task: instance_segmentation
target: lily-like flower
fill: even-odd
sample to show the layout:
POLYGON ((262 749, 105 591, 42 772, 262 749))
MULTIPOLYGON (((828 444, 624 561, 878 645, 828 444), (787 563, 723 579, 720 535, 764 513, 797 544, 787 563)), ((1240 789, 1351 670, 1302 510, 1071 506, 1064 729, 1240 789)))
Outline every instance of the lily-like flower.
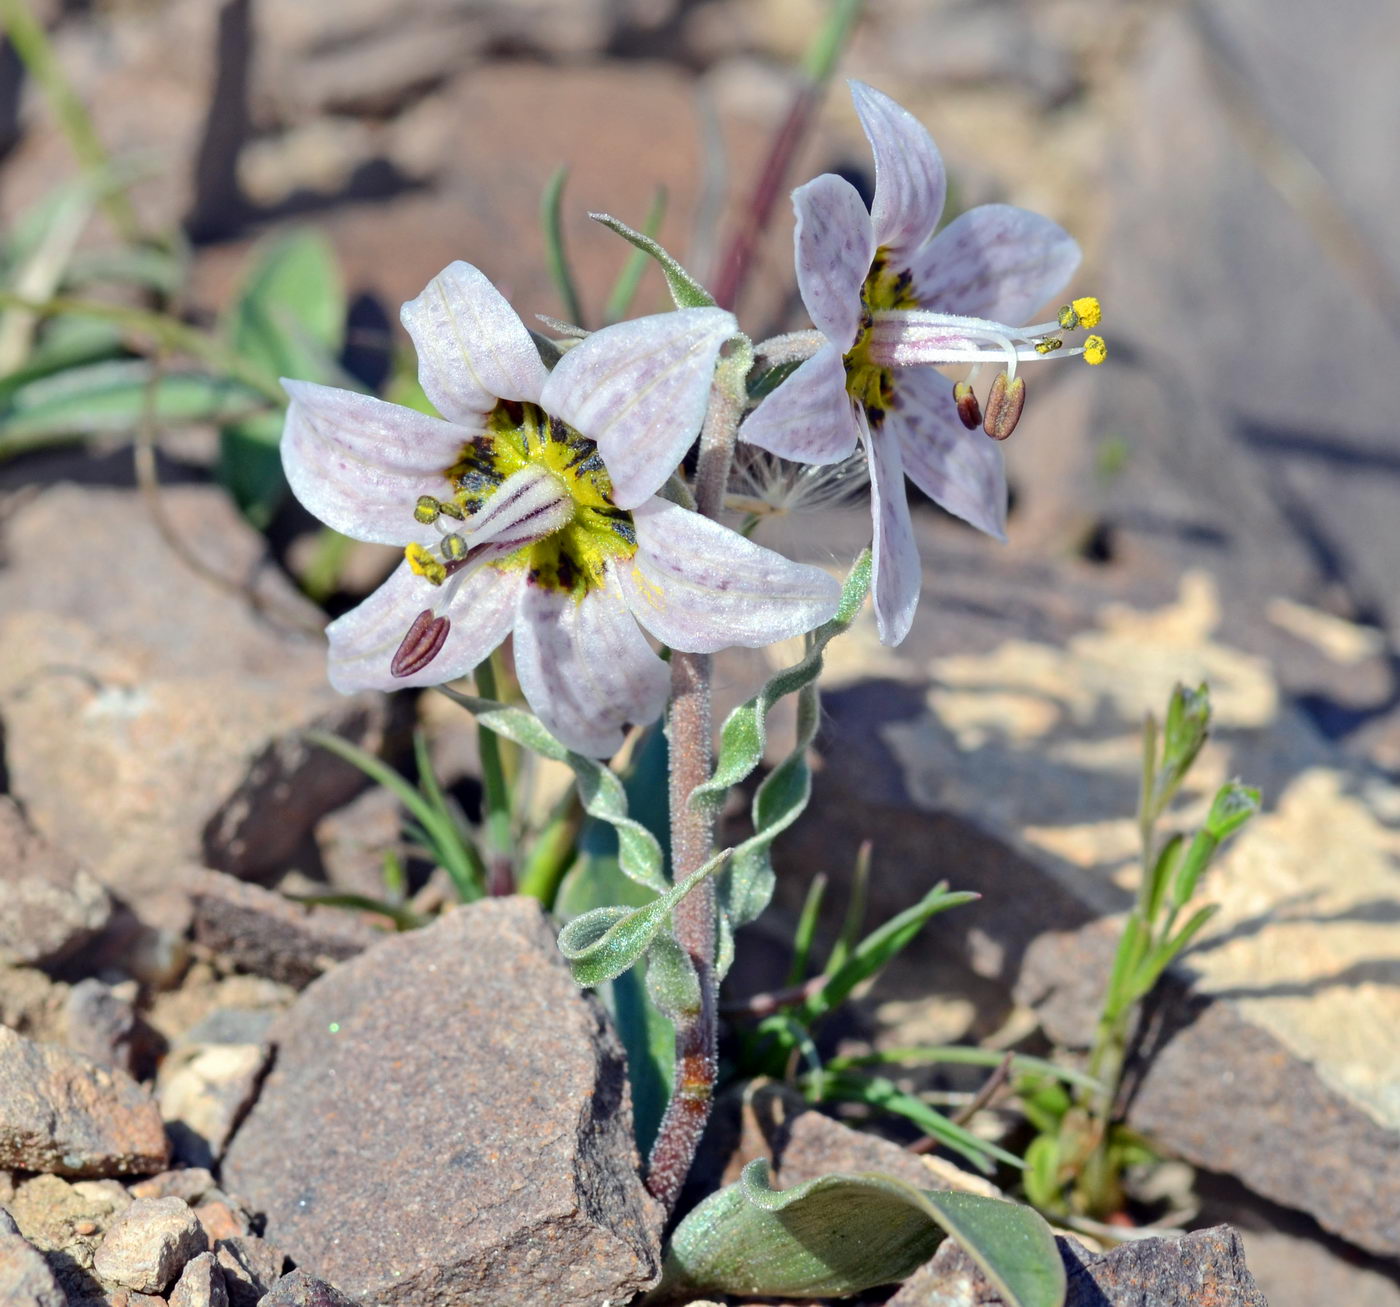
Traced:
POLYGON ((665 706, 670 676, 640 628, 673 649, 707 653, 732 645, 758 647, 808 631, 835 613, 840 585, 820 568, 796 564, 657 494, 700 431, 717 356, 737 327, 731 314, 714 308, 677 311, 620 324, 590 335, 548 372, 524 324, 478 268, 453 263, 401 312, 419 354, 419 379, 441 418, 347 391, 296 381, 283 382, 291 398, 281 449, 288 482, 300 501, 323 522, 354 539, 402 546, 406 559, 376 592, 329 627, 331 684, 343 692, 438 684, 467 674, 513 631, 517 677, 529 705, 557 738, 577 752, 606 757, 621 745, 623 725, 653 721, 665 706))
POLYGON ((868 456, 874 524, 874 597, 880 638, 897 645, 910 631, 922 578, 904 484, 906 475, 932 500, 982 530, 1003 539, 1008 493, 1000 441, 1011 433, 1024 401, 1024 381, 1015 375, 1018 363, 1080 354, 1090 363, 1102 362, 1106 346, 1097 335, 1064 349, 1065 331, 1098 325, 1099 304, 1088 296, 1062 308, 1055 321, 1017 327, 1066 283, 1079 264, 1079 249, 1070 236, 1048 218, 1001 204, 969 209, 934 236, 947 193, 941 156, 923 126, 889 97, 859 82, 850 83, 855 106, 875 157, 876 185, 871 211, 845 179, 826 173, 793 192, 797 280, 803 300, 820 336, 793 354, 806 360, 746 419, 740 438, 788 459, 817 464, 841 462, 862 442, 868 456), (992 385, 984 419, 972 385, 979 364, 1002 367, 992 385), (935 365, 973 364, 973 374, 958 386, 934 370, 935 365))

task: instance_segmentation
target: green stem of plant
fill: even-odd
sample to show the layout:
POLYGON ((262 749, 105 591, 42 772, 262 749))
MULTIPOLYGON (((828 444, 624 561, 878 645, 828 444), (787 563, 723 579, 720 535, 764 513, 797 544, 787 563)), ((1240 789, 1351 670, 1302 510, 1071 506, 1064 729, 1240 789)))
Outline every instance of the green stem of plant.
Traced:
MULTIPOLYGON (((510 791, 502 756, 500 738, 486 727, 478 726, 478 743, 484 789, 483 812, 488 864, 487 893, 494 896, 509 894, 515 891, 514 845, 512 826, 510 791)), ((499 698, 495 662, 497 652, 479 664, 474 674, 478 696, 490 700, 499 698)))
MULTIPOLYGON (((74 153, 85 170, 96 174, 109 168, 109 159, 87 110, 73 89, 58 60, 42 24, 37 20, 25 0, 0 0, 0 32, 6 36, 28 73, 43 90, 74 153)), ((105 187, 100 191, 100 202, 121 238, 130 243, 138 243, 143 236, 135 211, 124 189, 105 187)))

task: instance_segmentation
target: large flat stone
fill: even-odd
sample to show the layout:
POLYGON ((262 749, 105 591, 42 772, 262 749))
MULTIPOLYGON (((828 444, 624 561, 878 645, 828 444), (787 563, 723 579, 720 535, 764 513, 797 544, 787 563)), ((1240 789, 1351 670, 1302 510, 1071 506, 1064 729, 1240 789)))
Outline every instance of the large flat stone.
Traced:
POLYGON ((548 1302, 564 1307, 624 1299, 653 1279, 659 1264, 657 1216, 639 1181, 622 1050, 598 1002, 574 988, 537 904, 505 898, 458 909, 424 930, 391 937, 315 981, 272 1031, 278 1058, 259 1098, 224 1158, 223 1182, 267 1214, 267 1235, 307 1271, 351 1296, 387 1304, 548 1302))
POLYGON ((135 907, 179 922, 172 871, 192 860, 254 878, 282 868, 321 816, 363 786, 359 772, 299 738, 309 728, 329 729, 374 749, 386 718, 383 696, 340 697, 326 684, 324 644, 315 633, 319 618, 267 561, 264 544, 216 487, 172 486, 162 496, 174 529, 192 553, 235 585, 247 582, 259 605, 191 572, 160 537, 139 495, 126 491, 57 484, 15 509, 4 526, 5 567, 0 572, 0 704, 9 786, 37 830, 56 848, 85 862, 96 876, 135 907), (53 549, 60 539, 67 557, 103 559, 100 584, 84 567, 54 566, 53 549))

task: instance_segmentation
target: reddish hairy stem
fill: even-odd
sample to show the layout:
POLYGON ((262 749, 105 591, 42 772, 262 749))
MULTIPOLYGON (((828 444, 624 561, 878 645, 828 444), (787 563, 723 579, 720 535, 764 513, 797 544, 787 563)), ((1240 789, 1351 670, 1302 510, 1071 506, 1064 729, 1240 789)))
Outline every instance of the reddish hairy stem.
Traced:
POLYGON ((722 259, 714 291, 719 306, 733 310, 747 278, 759 239, 767 226, 798 147, 807 131, 822 93, 822 87, 808 83, 796 93, 786 118, 774 136, 769 152, 739 223, 733 232, 722 259))

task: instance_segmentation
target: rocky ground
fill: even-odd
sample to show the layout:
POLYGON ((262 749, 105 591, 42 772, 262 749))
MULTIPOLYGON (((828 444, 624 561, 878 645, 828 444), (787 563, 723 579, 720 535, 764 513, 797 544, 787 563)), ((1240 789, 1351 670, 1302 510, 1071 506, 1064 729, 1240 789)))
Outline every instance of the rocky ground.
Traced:
MULTIPOLYGON (((961 205, 1003 199, 1051 213, 1089 252, 1082 286, 1104 298, 1114 366, 1040 373, 1010 454, 1016 508, 1005 550, 920 510, 928 595, 907 645, 884 651, 866 621, 835 645, 810 817, 779 843, 780 895, 735 975, 741 988, 773 984, 809 876, 828 873, 833 932, 858 842, 876 835, 872 919, 904 907, 940 877, 985 898, 946 919, 853 1011, 849 1039, 878 1047, 1032 1032, 1068 1051, 1085 1045, 1114 916, 1130 899, 1137 727, 1177 680, 1212 682, 1219 725, 1189 803, 1234 773, 1264 787, 1267 811, 1211 874, 1222 916, 1167 984, 1135 1066, 1129 1120, 1193 1169, 1199 1230, 1104 1253, 1062 1240, 1074 1302, 1400 1305, 1400 763, 1397 463, 1389 359, 1400 324, 1400 248, 1377 125, 1396 120, 1395 14, 1365 0, 1097 6, 1077 0, 873 0, 845 67, 903 99, 937 135, 961 205)), ((385 932, 381 918, 290 903, 279 888, 375 892, 383 850, 404 843, 395 804, 301 735, 313 727, 401 759, 415 715, 430 728, 444 779, 470 792, 475 757, 434 703, 336 696, 326 685, 318 615, 282 571, 303 521, 280 521, 274 552, 210 481, 210 433, 173 437, 162 465, 164 510, 186 547, 233 588, 190 571, 158 533, 121 449, 34 455, 0 464, 0 1300, 37 1307, 623 1302, 656 1273, 660 1223, 638 1180, 619 1045, 600 1006, 570 985, 539 910, 518 899, 450 912, 410 938, 385 932)), ((453 257, 481 263, 520 304, 557 313, 534 222, 541 186, 557 162, 571 161, 569 237, 587 302, 599 304, 621 260, 613 239, 579 216, 601 207, 638 222, 658 181, 671 196, 664 238, 703 272, 716 258, 714 199, 701 180, 707 141, 723 140, 729 178, 742 188, 783 112, 817 0, 363 0, 337 5, 120 3, 50 7, 58 47, 111 147, 159 161, 136 193, 144 221, 184 225, 194 240, 193 311, 217 311, 258 234, 309 219, 329 232, 355 295, 359 340, 381 355, 396 306, 453 257)), ((717 1121, 706 1164, 714 1177, 765 1154, 789 1183, 829 1169, 904 1169, 924 1186, 976 1184, 966 1173, 780 1101, 717 1121)), ((0 212, 11 218, 72 172, 65 145, 10 58, 0 62, 0 212)), ((755 332, 786 324, 791 308, 787 215, 779 215, 741 315, 755 332)), ((855 119, 838 91, 804 148, 798 170, 869 168, 855 119)), ((944 1305, 994 1302, 972 1267, 946 1249, 890 1301, 944 1305)), ((831 564, 863 544, 859 512, 775 527, 768 540, 831 564)), ((762 663, 736 654, 720 666, 726 703, 752 689, 762 663)), ((368 589, 388 564, 371 553, 353 558, 348 588, 368 589)), ((430 879, 415 906, 431 914, 444 898, 430 879)))

